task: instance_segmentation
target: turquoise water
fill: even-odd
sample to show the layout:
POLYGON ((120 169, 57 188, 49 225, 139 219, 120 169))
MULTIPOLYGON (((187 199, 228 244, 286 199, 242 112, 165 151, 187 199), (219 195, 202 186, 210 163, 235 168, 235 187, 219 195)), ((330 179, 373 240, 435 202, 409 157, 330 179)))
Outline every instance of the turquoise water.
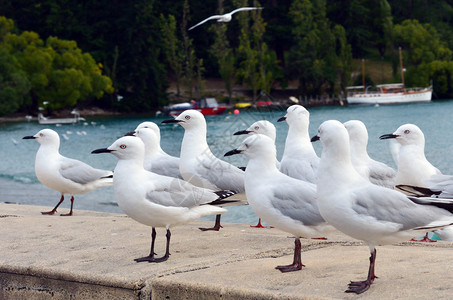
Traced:
MULTIPOLYGON (((169 154, 179 156, 181 142, 184 132, 183 128, 178 125, 160 124, 166 117, 129 116, 127 117, 86 117, 87 121, 79 124, 58 126, 52 125, 40 125, 36 122, 0 123, 0 153, 2 160, 0 164, 0 202, 8 201, 23 204, 54 206, 59 198, 59 193, 42 186, 37 180, 34 171, 34 160, 39 144, 32 140, 22 140, 23 136, 32 135, 46 127, 53 129, 60 134, 61 142, 60 153, 66 156, 81 160, 95 167, 114 170, 116 158, 111 155, 90 155, 92 150, 109 146, 119 137, 132 130, 142 121, 153 121, 161 127, 162 147, 169 154)), ((310 135, 315 135, 318 127, 324 120, 335 119, 343 122, 353 119, 362 120, 368 128, 369 136, 368 151, 371 157, 395 167, 388 146, 388 141, 379 140, 380 135, 394 132, 402 124, 413 123, 419 126, 425 134, 426 143, 425 150, 428 160, 445 174, 453 174, 453 160, 451 156, 453 148, 453 100, 421 104, 412 104, 392 106, 323 107, 309 109, 311 114, 310 135)), ((207 117, 208 129, 207 139, 213 153, 222 158, 224 153, 239 146, 245 136, 233 136, 234 132, 245 129, 252 123, 263 118, 274 123, 277 129, 277 150, 279 159, 283 152, 288 127, 286 122, 276 122, 286 111, 242 112, 237 115, 229 114, 207 117)), ((112 186, 75 197, 75 208, 79 209, 109 212, 121 212, 116 205, 112 186)), ((230 208, 227 214, 222 218, 225 222, 242 223, 256 223, 256 217, 248 206, 230 208)), ((223 159, 238 166, 246 166, 247 162, 245 157, 237 155, 223 159)), ((321 150, 321 143, 314 143, 315 149, 320 156, 321 150)), ((60 212, 69 208, 69 201, 65 201, 60 212)))

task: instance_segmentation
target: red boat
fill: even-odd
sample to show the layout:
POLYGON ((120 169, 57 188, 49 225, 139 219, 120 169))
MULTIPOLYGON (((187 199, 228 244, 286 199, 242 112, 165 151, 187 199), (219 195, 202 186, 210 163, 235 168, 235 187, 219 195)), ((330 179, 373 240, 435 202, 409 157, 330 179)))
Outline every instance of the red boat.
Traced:
POLYGON ((176 104, 171 106, 167 108, 167 114, 170 116, 178 116, 182 112, 188 109, 194 109, 200 111, 204 115, 219 115, 224 113, 227 107, 225 106, 219 105, 215 98, 204 98, 197 102, 193 100, 191 102, 176 104))

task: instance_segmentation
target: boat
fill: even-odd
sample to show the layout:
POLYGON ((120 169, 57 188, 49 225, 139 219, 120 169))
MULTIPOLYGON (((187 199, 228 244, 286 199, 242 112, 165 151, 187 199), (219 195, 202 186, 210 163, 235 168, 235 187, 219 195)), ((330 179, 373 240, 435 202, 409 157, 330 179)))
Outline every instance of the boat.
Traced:
POLYGON ((404 83, 394 83, 392 84, 385 84, 377 85, 376 90, 371 91, 363 86, 355 86, 347 87, 347 100, 348 104, 379 104, 397 104, 423 102, 430 102, 432 98, 432 86, 421 88, 405 88, 404 83))
POLYGON ((227 107, 219 104, 215 98, 204 98, 197 102, 193 100, 190 102, 175 104, 170 106, 166 108, 166 113, 170 116, 178 116, 182 112, 188 109, 192 109, 196 110, 200 112, 204 115, 219 115, 224 113, 227 107))
POLYGON ((405 69, 403 68, 402 61, 401 48, 399 48, 401 72, 401 76, 402 82, 400 83, 383 84, 377 85, 375 90, 371 90, 369 86, 365 88, 364 67, 364 60, 362 60, 362 75, 363 85, 359 86, 353 86, 347 87, 347 100, 348 104, 366 104, 370 105, 391 104, 418 103, 416 102, 430 102, 432 98, 432 94, 433 90, 432 85, 425 87, 406 88, 404 82, 404 75, 405 69))
POLYGON ((74 124, 80 122, 78 121, 82 121, 86 120, 82 117, 80 115, 76 110, 74 110, 70 113, 74 115, 74 117, 68 118, 50 118, 46 117, 41 113, 38 114, 38 123, 47 125, 52 124, 74 124))

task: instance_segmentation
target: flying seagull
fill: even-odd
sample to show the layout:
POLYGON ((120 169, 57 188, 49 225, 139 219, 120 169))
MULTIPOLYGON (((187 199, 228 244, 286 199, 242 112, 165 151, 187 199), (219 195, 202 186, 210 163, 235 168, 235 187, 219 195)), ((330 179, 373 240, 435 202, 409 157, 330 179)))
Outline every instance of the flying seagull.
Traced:
POLYGON ((188 30, 191 30, 200 25, 210 20, 218 19, 217 20, 217 22, 230 22, 232 18, 232 15, 237 12, 244 11, 254 10, 263 9, 263 7, 243 7, 232 11, 232 12, 226 14, 220 15, 215 15, 211 16, 197 24, 189 28, 188 30))

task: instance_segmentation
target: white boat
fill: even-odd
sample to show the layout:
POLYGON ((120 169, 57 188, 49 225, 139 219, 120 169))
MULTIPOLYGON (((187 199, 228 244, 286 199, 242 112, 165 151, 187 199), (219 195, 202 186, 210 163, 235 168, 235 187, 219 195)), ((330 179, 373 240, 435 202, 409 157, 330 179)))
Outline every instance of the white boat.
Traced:
POLYGON ((369 91, 367 86, 365 89, 365 64, 363 59, 362 62, 362 86, 355 86, 347 87, 347 100, 348 104, 372 104, 376 105, 385 104, 398 104, 422 102, 430 102, 432 98, 432 93, 433 89, 432 86, 422 88, 418 87, 414 88, 406 88, 404 82, 404 72, 401 48, 400 46, 399 51, 401 74, 402 83, 397 83, 376 85, 376 90, 369 91))
POLYGON ((81 118, 80 115, 76 110, 74 110, 70 113, 74 115, 74 117, 70 118, 50 118, 44 117, 42 113, 38 113, 38 120, 39 124, 73 124, 85 120, 82 116, 81 118))
POLYGON ((392 84, 385 84, 377 85, 375 91, 371 91, 363 86, 355 86, 347 87, 347 100, 348 104, 397 104, 423 102, 430 102, 432 98, 432 86, 421 88, 405 88, 404 83, 396 83, 392 84))

